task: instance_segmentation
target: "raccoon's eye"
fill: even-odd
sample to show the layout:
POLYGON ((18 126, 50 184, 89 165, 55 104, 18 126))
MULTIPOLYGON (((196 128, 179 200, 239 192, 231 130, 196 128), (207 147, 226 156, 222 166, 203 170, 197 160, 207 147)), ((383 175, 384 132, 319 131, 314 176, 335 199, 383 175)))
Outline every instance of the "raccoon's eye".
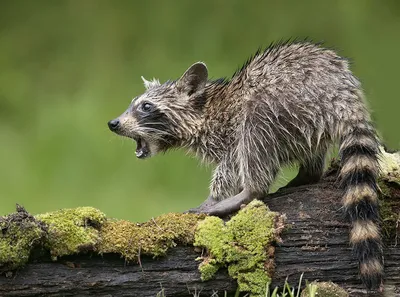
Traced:
POLYGON ((141 107, 141 110, 145 112, 149 112, 153 110, 153 104, 152 104, 148 102, 144 102, 143 104, 142 102, 140 109, 141 107))

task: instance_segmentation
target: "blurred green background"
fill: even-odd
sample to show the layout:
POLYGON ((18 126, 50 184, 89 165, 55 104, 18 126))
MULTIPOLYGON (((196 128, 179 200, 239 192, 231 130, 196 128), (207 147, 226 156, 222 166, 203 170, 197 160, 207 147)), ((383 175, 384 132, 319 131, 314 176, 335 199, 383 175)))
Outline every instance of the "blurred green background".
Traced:
MULTIPOLYGON (((134 142, 113 135, 107 128, 107 122, 124 111, 132 98, 143 91, 141 75, 149 79, 155 77, 165 80, 179 77, 188 66, 199 60, 207 62, 211 77, 230 76, 259 46, 267 46, 271 41, 293 37, 309 37, 317 41, 323 40, 354 61, 353 70, 362 81, 378 128, 388 145, 393 148, 399 148, 400 140, 398 119, 400 104, 398 90, 400 62, 400 1, 341 0, 337 1, 194 1, 61 0, 43 1, 1 0, 0 6, 0 215, 14 211, 16 202, 22 204, 33 214, 62 208, 90 205, 101 209, 109 216, 139 221, 170 211, 180 211, 199 205, 207 195, 211 169, 200 166, 199 162, 180 151, 173 152, 144 161, 136 159, 134 142)), ((294 172, 287 172, 280 180, 280 185, 292 176, 294 172)))

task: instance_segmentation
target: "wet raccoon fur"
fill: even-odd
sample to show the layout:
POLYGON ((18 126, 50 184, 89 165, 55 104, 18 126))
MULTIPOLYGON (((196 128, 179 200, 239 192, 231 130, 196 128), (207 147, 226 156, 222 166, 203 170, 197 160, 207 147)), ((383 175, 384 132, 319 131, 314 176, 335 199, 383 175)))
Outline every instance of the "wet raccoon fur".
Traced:
POLYGON ((362 280, 368 288, 379 288, 382 282, 383 264, 377 200, 378 149, 379 141, 369 116, 360 84, 349 68, 348 61, 320 45, 307 42, 288 42, 269 46, 266 50, 258 52, 251 58, 230 79, 208 80, 208 71, 206 65, 200 62, 193 64, 178 80, 161 83, 157 80, 148 81, 144 79, 146 90, 143 94, 133 99, 127 110, 120 116, 108 123, 110 129, 117 134, 135 139, 137 143, 137 158, 145 158, 175 147, 184 147, 206 161, 216 164, 210 188, 210 196, 202 205, 190 211, 222 215, 238 210, 241 205, 261 196, 266 193, 281 167, 286 164, 296 162, 300 164, 299 174, 288 185, 295 186, 318 181, 323 172, 325 156, 329 147, 338 141, 340 145, 341 169, 339 176, 340 186, 343 190, 343 203, 345 211, 352 224, 350 241, 357 256, 362 280))

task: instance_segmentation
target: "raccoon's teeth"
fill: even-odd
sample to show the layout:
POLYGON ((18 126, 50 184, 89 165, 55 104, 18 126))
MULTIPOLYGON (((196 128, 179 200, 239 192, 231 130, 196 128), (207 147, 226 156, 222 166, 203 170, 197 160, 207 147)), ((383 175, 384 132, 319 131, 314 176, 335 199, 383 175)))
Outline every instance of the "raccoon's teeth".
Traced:
POLYGON ((140 158, 142 157, 144 152, 143 153, 142 144, 142 140, 141 138, 137 138, 136 140, 137 146, 135 154, 136 154, 136 157, 140 158))
POLYGON ((136 151, 135 153, 137 158, 146 158, 149 154, 149 150, 147 144, 143 139, 139 138, 135 141, 137 142, 137 146, 136 151))
POLYGON ((135 153, 137 158, 142 158, 143 156, 143 151, 136 151, 135 153))

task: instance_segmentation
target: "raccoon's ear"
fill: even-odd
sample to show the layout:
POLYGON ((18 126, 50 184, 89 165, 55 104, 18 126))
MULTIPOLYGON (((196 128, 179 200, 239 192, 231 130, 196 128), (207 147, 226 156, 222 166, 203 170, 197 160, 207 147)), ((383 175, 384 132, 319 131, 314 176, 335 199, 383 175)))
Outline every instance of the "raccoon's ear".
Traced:
POLYGON ((189 94, 189 95, 194 93, 204 88, 208 78, 208 73, 207 66, 201 62, 197 62, 188 68, 182 76, 177 82, 177 86, 180 90, 189 94))

